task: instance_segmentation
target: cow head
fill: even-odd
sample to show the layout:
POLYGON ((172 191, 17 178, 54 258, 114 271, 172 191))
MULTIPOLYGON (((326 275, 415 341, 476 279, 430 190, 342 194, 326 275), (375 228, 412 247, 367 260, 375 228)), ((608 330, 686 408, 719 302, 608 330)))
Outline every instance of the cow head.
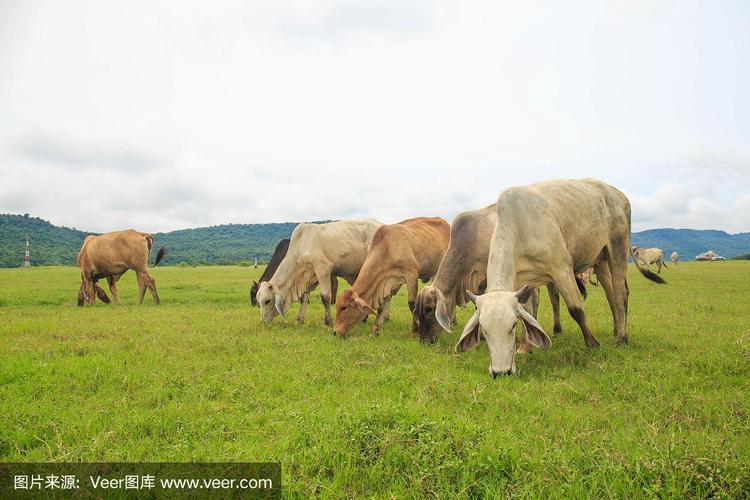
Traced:
POLYGON ((450 331, 451 321, 449 309, 444 296, 440 290, 428 285, 423 288, 417 296, 415 307, 415 315, 417 316, 419 337, 422 342, 429 343, 436 343, 442 330, 450 331))
POLYGON ((285 304, 282 296, 275 290, 273 285, 269 282, 260 282, 257 294, 257 299, 261 312, 261 321, 265 323, 270 323, 279 313, 283 316, 289 304, 285 304))
POLYGON ((82 276, 81 283, 78 294, 77 303, 78 306, 82 306, 95 303, 96 294, 94 281, 87 276, 82 276))
POLYGON ((377 314, 377 311, 373 308, 352 289, 348 289, 338 299, 336 305, 336 319, 334 327, 334 335, 343 335, 356 324, 366 318, 368 314, 377 314))
POLYGON ((259 303, 257 297, 257 296, 259 289, 259 283, 255 281, 254 280, 250 290, 250 295, 251 305, 254 307, 258 307, 259 303))
POLYGON ((455 348, 456 353, 470 350, 479 345, 481 330, 486 340, 489 348, 491 359, 489 370, 493 378, 500 374, 515 374, 516 368, 514 361, 516 350, 516 322, 521 321, 531 344, 541 349, 546 349, 550 346, 551 342, 548 336, 533 316, 526 311, 522 304, 528 300, 533 289, 527 285, 516 292, 494 291, 477 297, 467 290, 468 296, 475 302, 477 309, 466 325, 460 338, 455 348))

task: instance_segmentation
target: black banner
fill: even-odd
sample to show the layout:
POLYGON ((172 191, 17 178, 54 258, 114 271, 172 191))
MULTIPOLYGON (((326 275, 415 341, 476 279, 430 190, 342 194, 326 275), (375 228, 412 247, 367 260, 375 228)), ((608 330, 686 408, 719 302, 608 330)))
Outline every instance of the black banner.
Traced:
POLYGON ((281 467, 279 463, 0 463, 0 498, 217 498, 276 499, 281 497, 281 467))

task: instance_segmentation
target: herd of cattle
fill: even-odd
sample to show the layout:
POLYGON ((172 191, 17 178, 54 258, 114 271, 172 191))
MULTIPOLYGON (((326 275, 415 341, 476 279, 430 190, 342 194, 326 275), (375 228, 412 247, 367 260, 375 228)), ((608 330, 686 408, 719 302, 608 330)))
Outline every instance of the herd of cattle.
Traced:
MULTIPOLYGON (((599 346, 587 323, 583 305, 587 282, 602 287, 613 315, 615 342, 627 343, 628 286, 626 276, 629 256, 643 276, 659 284, 667 283, 648 266, 665 267, 663 250, 630 247, 631 207, 627 197, 617 189, 596 179, 548 181, 504 190, 493 205, 457 214, 451 226, 442 218, 417 217, 387 226, 373 219, 349 220, 320 224, 298 224, 289 240, 281 241, 259 282, 252 282, 251 304, 259 306, 262 323, 270 322, 278 315, 284 316, 294 302, 301 302, 297 322, 304 322, 310 292, 319 285, 327 325, 335 335, 343 336, 355 325, 374 315, 371 333, 376 335, 389 317, 391 298, 406 284, 409 308, 412 312, 412 333, 424 342, 435 342, 442 331, 450 332, 456 321, 456 307, 465 307, 470 300, 477 309, 463 329, 455 348, 459 353, 475 348, 483 335, 489 347, 491 376, 516 373, 515 354, 535 348, 548 349, 551 339, 536 319, 539 301, 538 286, 547 286, 554 314, 553 333, 560 333, 559 296, 563 299, 572 318, 578 323, 587 347, 599 346), (342 278, 352 286, 337 298, 337 278, 342 278), (516 329, 521 324, 522 339, 517 346, 516 329), (418 281, 433 282, 419 291, 418 281), (335 322, 330 306, 336 307, 335 322)), ((106 278, 115 302, 119 303, 116 283, 123 273, 132 268, 137 275, 139 305, 149 288, 155 304, 159 303, 156 287, 146 265, 154 241, 151 234, 130 230, 86 237, 78 257, 82 279, 77 304, 93 304, 96 297, 108 304, 109 298, 96 281, 106 278)), ((154 266, 160 262, 167 250, 160 248, 154 266)), ((672 253, 672 263, 680 257, 672 253)))

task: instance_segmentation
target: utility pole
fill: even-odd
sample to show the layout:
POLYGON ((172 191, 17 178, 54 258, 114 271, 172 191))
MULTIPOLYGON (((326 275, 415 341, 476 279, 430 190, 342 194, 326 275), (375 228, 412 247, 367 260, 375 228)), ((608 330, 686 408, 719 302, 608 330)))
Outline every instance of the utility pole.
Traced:
POLYGON ((30 267, 30 237, 26 235, 25 245, 24 266, 25 267, 30 267))

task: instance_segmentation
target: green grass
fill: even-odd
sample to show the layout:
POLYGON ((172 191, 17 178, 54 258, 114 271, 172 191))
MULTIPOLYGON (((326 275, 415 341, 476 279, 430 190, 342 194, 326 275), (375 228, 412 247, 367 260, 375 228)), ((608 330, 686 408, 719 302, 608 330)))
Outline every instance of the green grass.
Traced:
MULTIPOLYGON (((609 310, 600 287, 591 289, 586 307, 590 324, 602 347, 593 351, 584 347, 581 332, 565 312, 562 333, 547 352, 537 351, 518 360, 519 376, 491 379, 486 372, 490 357, 484 344, 472 353, 453 355, 457 333, 444 335, 436 346, 421 345, 410 335, 410 317, 403 292, 394 302, 392 317, 378 338, 368 337, 369 324, 357 326, 347 340, 335 339, 323 325, 323 309, 314 293, 305 326, 276 322, 270 328, 259 325, 259 310, 249 307, 248 288, 261 269, 233 267, 159 268, 153 270, 163 305, 135 306, 135 276, 128 272, 119 283, 123 306, 75 307, 79 276, 75 268, 0 269, 0 461, 281 461, 284 495, 432 497, 562 496, 575 497, 748 497, 750 488, 750 263, 739 261, 717 263, 682 263, 662 272, 670 285, 656 286, 630 270, 629 346, 615 348, 609 310)), ((542 297, 541 323, 551 329, 550 303, 542 297)), ((458 314, 461 326, 472 312, 470 308, 458 314)))

